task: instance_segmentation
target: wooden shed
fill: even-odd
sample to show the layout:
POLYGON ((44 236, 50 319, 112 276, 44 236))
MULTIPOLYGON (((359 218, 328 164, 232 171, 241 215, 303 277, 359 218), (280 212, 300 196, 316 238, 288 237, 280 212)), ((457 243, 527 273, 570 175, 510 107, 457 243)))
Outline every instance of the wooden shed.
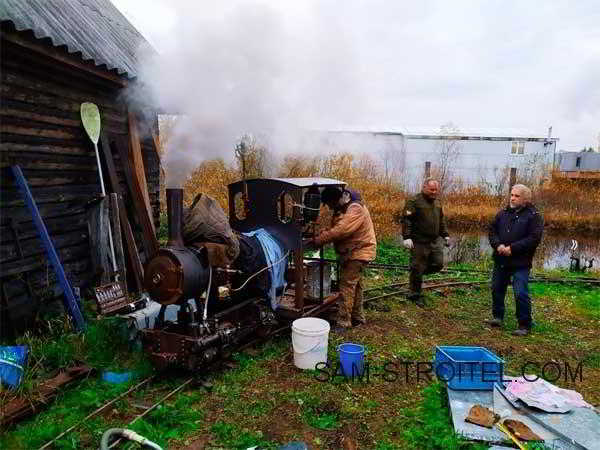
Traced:
MULTIPOLYGON (((98 274, 93 270, 88 217, 89 207, 102 195, 94 147, 81 124, 80 105, 86 101, 98 105, 102 121, 100 146, 106 192, 121 192, 125 211, 132 233, 137 255, 128 254, 132 247, 124 244, 127 262, 137 259, 141 265, 156 248, 155 230, 159 224, 160 161, 157 150, 158 132, 157 113, 128 101, 140 66, 138 51, 142 46, 150 47, 143 38, 109 0, 2 0, 0 7, 1 44, 0 143, 1 184, 0 191, 0 314, 2 318, 0 334, 25 328, 38 311, 62 298, 62 290, 50 265, 31 215, 16 185, 10 167, 17 165, 21 168, 70 282, 83 293, 96 282, 98 274)), ((128 264, 127 280, 132 293, 141 290, 140 275, 128 264)))

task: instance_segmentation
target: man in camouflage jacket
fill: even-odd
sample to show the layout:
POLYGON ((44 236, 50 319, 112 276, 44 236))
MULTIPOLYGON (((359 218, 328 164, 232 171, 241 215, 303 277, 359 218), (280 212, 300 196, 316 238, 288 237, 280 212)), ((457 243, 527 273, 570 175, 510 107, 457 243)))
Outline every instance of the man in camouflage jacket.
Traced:
POLYGON ((410 278, 410 291, 409 298, 419 306, 423 306, 422 287, 422 281, 423 275, 438 272, 443 268, 443 251, 442 242, 449 243, 449 236, 444 217, 441 203, 437 198, 439 183, 432 179, 426 179, 423 185, 421 193, 407 200, 402 213, 402 223, 403 245, 411 251, 410 278))

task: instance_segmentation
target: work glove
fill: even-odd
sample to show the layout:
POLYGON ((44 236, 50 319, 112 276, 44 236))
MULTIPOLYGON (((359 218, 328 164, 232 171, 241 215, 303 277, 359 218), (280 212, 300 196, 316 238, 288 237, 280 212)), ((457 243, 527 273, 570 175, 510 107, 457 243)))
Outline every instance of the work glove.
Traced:
POLYGON ((412 239, 407 239, 403 241, 403 246, 408 249, 412 249, 414 247, 412 239))
POLYGON ((444 238, 445 244, 446 247, 450 247, 450 238, 448 237, 446 237, 444 238))

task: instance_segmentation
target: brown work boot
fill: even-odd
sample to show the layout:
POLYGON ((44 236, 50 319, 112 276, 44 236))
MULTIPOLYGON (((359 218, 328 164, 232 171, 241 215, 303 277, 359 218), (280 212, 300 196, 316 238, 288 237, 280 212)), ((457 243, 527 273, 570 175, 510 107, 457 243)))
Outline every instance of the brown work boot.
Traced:
POLYGON ((417 306, 422 307, 426 306, 425 305, 424 299, 422 295, 423 294, 416 293, 412 293, 407 296, 407 297, 410 301, 414 302, 417 306))
POLYGON ((488 319, 484 320, 484 323, 492 327, 502 327, 503 325, 503 320, 498 318, 494 318, 492 319, 488 319))
POLYGON ((521 327, 511 333, 513 334, 511 335, 518 336, 525 336, 529 335, 531 330, 529 328, 521 327))
POLYGON ((353 327, 357 327, 362 325, 366 323, 366 320, 358 319, 352 319, 352 325, 353 327))

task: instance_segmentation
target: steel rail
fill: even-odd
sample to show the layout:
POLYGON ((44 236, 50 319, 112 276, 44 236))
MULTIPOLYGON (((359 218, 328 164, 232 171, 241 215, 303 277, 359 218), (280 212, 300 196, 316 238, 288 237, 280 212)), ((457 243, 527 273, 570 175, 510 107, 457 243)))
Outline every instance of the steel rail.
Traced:
POLYGON ((38 449, 43 450, 59 439, 75 429, 84 423, 92 417, 96 415, 112 404, 119 400, 126 395, 136 390, 142 386, 146 384, 156 377, 153 375, 143 380, 139 383, 113 399, 86 416, 86 417, 75 424, 38 449))
MULTIPOLYGON (((129 426, 149 413, 169 398, 181 390, 186 386, 193 381, 195 377, 193 375, 175 389, 171 391, 165 396, 158 401, 145 411, 137 416, 131 421, 126 425, 129 426)), ((114 447, 121 442, 122 442, 123 438, 120 438, 114 442, 108 447, 109 449, 114 447)))
MULTIPOLYGON (((367 268, 376 269, 385 269, 409 271, 411 266, 407 265, 371 262, 367 264, 367 268)), ((446 267, 439 272, 442 273, 451 273, 455 272, 466 273, 479 273, 490 274, 489 270, 478 269, 456 268, 446 267)), ((561 278, 566 282, 583 282, 600 283, 600 278, 594 277, 575 277, 573 278, 561 278)), ((555 281, 560 280, 549 276, 541 274, 532 274, 534 279, 539 280, 545 279, 555 281)), ((339 262, 333 259, 323 259, 324 262, 337 263, 339 262)), ((305 260, 314 261, 319 261, 320 258, 304 258, 305 260)))
MULTIPOLYGON (((434 289, 446 287, 459 286, 463 285, 484 284, 489 283, 489 280, 481 280, 477 281, 451 282, 445 283, 428 285, 426 284, 422 286, 422 289, 434 289)), ((365 299, 363 303, 392 296, 397 295, 407 294, 409 292, 405 290, 398 290, 393 292, 365 299)), ((401 285, 405 285, 410 284, 407 282, 403 283, 389 285, 386 287, 395 287, 401 285)))

